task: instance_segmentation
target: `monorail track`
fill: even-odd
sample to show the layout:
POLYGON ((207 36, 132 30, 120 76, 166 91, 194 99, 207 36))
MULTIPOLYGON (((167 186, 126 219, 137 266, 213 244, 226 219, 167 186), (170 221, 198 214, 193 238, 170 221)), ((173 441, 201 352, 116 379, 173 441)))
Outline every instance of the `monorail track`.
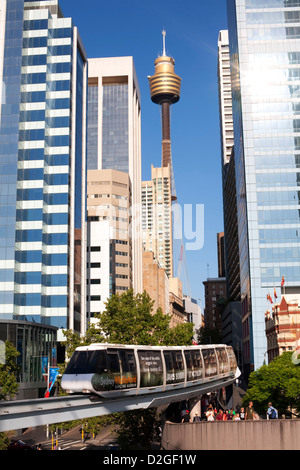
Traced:
POLYGON ((126 396, 124 391, 125 398, 111 399, 94 399, 90 397, 82 395, 68 396, 26 400, 1 402, 0 407, 0 432, 39 426, 73 420, 90 418, 90 417, 106 415, 118 412, 130 411, 143 408, 144 409, 166 405, 170 403, 179 401, 201 395, 221 388, 229 385, 235 382, 235 376, 224 380, 214 380, 200 384, 194 387, 176 388, 162 392, 142 395, 126 396))

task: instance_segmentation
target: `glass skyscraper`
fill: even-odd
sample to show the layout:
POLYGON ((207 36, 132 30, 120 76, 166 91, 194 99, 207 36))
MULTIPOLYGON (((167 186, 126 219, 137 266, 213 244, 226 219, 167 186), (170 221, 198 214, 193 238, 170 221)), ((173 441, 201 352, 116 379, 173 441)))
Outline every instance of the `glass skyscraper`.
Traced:
POLYGON ((77 331, 85 331, 85 282, 86 248, 85 238, 86 202, 86 112, 87 60, 85 51, 77 30, 70 18, 64 18, 57 1, 2 0, 0 11, 0 93, 1 100, 0 129, 0 319, 33 321, 63 328, 71 328, 77 331))
POLYGON ((278 297, 283 274, 287 289, 299 292, 300 288, 300 0, 227 0, 232 83, 232 98, 234 133, 234 146, 237 199, 241 285, 244 364, 248 372, 262 365, 267 349, 264 314, 270 306, 266 298, 269 293, 273 297, 274 287, 278 297))

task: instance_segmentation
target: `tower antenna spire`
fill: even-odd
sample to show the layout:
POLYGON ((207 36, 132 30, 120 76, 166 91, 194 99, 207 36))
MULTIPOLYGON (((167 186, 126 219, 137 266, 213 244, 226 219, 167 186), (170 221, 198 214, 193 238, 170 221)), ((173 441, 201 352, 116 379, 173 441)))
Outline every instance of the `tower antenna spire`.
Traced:
POLYGON ((165 43, 166 32, 164 28, 162 32, 163 40, 163 56, 166 56, 166 52, 165 43))

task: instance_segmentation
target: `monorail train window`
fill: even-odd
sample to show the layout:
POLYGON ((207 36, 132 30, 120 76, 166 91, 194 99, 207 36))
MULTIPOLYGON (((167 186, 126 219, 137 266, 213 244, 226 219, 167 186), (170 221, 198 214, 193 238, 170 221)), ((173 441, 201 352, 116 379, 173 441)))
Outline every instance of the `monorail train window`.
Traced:
POLYGON ((117 389, 128 388, 132 388, 136 387, 137 381, 136 367, 133 350, 113 349, 107 349, 107 354, 109 370, 110 378, 114 380, 114 388, 117 389))
POLYGON ((119 361, 118 352, 117 350, 109 350, 108 348, 107 353, 107 355, 109 372, 112 373, 119 373, 120 375, 120 365, 119 361))
POLYGON ((189 350, 185 351, 185 356, 187 367, 187 379, 188 381, 197 380, 201 379, 203 377, 202 360, 200 352, 200 350, 189 350))
POLYGON ((166 384, 176 383, 184 381, 184 366, 183 359, 181 351, 164 351, 164 355, 166 366, 166 384))
POLYGON ((140 387, 150 387, 159 386, 163 384, 163 367, 161 355, 160 351, 155 351, 147 350, 149 351, 139 350, 138 354, 140 369, 140 387))
POLYGON ((218 356, 219 370, 219 374, 229 373, 229 363, 227 354, 225 348, 216 348, 217 358, 218 356))
POLYGON ((121 363, 122 373, 135 373, 136 375, 136 365, 133 351, 131 350, 119 350, 119 355, 121 363))
POLYGON ((217 361, 215 352, 213 348, 209 349, 202 349, 202 353, 204 362, 205 370, 205 377, 208 378, 216 375, 217 373, 217 361))

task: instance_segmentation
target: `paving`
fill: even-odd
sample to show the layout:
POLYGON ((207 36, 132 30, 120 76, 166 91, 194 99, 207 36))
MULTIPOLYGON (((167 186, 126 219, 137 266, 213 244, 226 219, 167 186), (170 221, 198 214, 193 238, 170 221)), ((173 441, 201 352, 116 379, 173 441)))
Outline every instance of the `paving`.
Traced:
POLYGON ((93 438, 90 434, 83 439, 80 425, 70 430, 62 433, 61 435, 59 430, 57 436, 52 437, 50 433, 48 437, 47 435, 46 427, 44 426, 34 428, 30 428, 14 437, 14 440, 21 440, 26 444, 34 447, 35 448, 40 444, 43 450, 115 450, 117 447, 117 439, 113 427, 108 427, 102 428, 100 432, 93 438))

